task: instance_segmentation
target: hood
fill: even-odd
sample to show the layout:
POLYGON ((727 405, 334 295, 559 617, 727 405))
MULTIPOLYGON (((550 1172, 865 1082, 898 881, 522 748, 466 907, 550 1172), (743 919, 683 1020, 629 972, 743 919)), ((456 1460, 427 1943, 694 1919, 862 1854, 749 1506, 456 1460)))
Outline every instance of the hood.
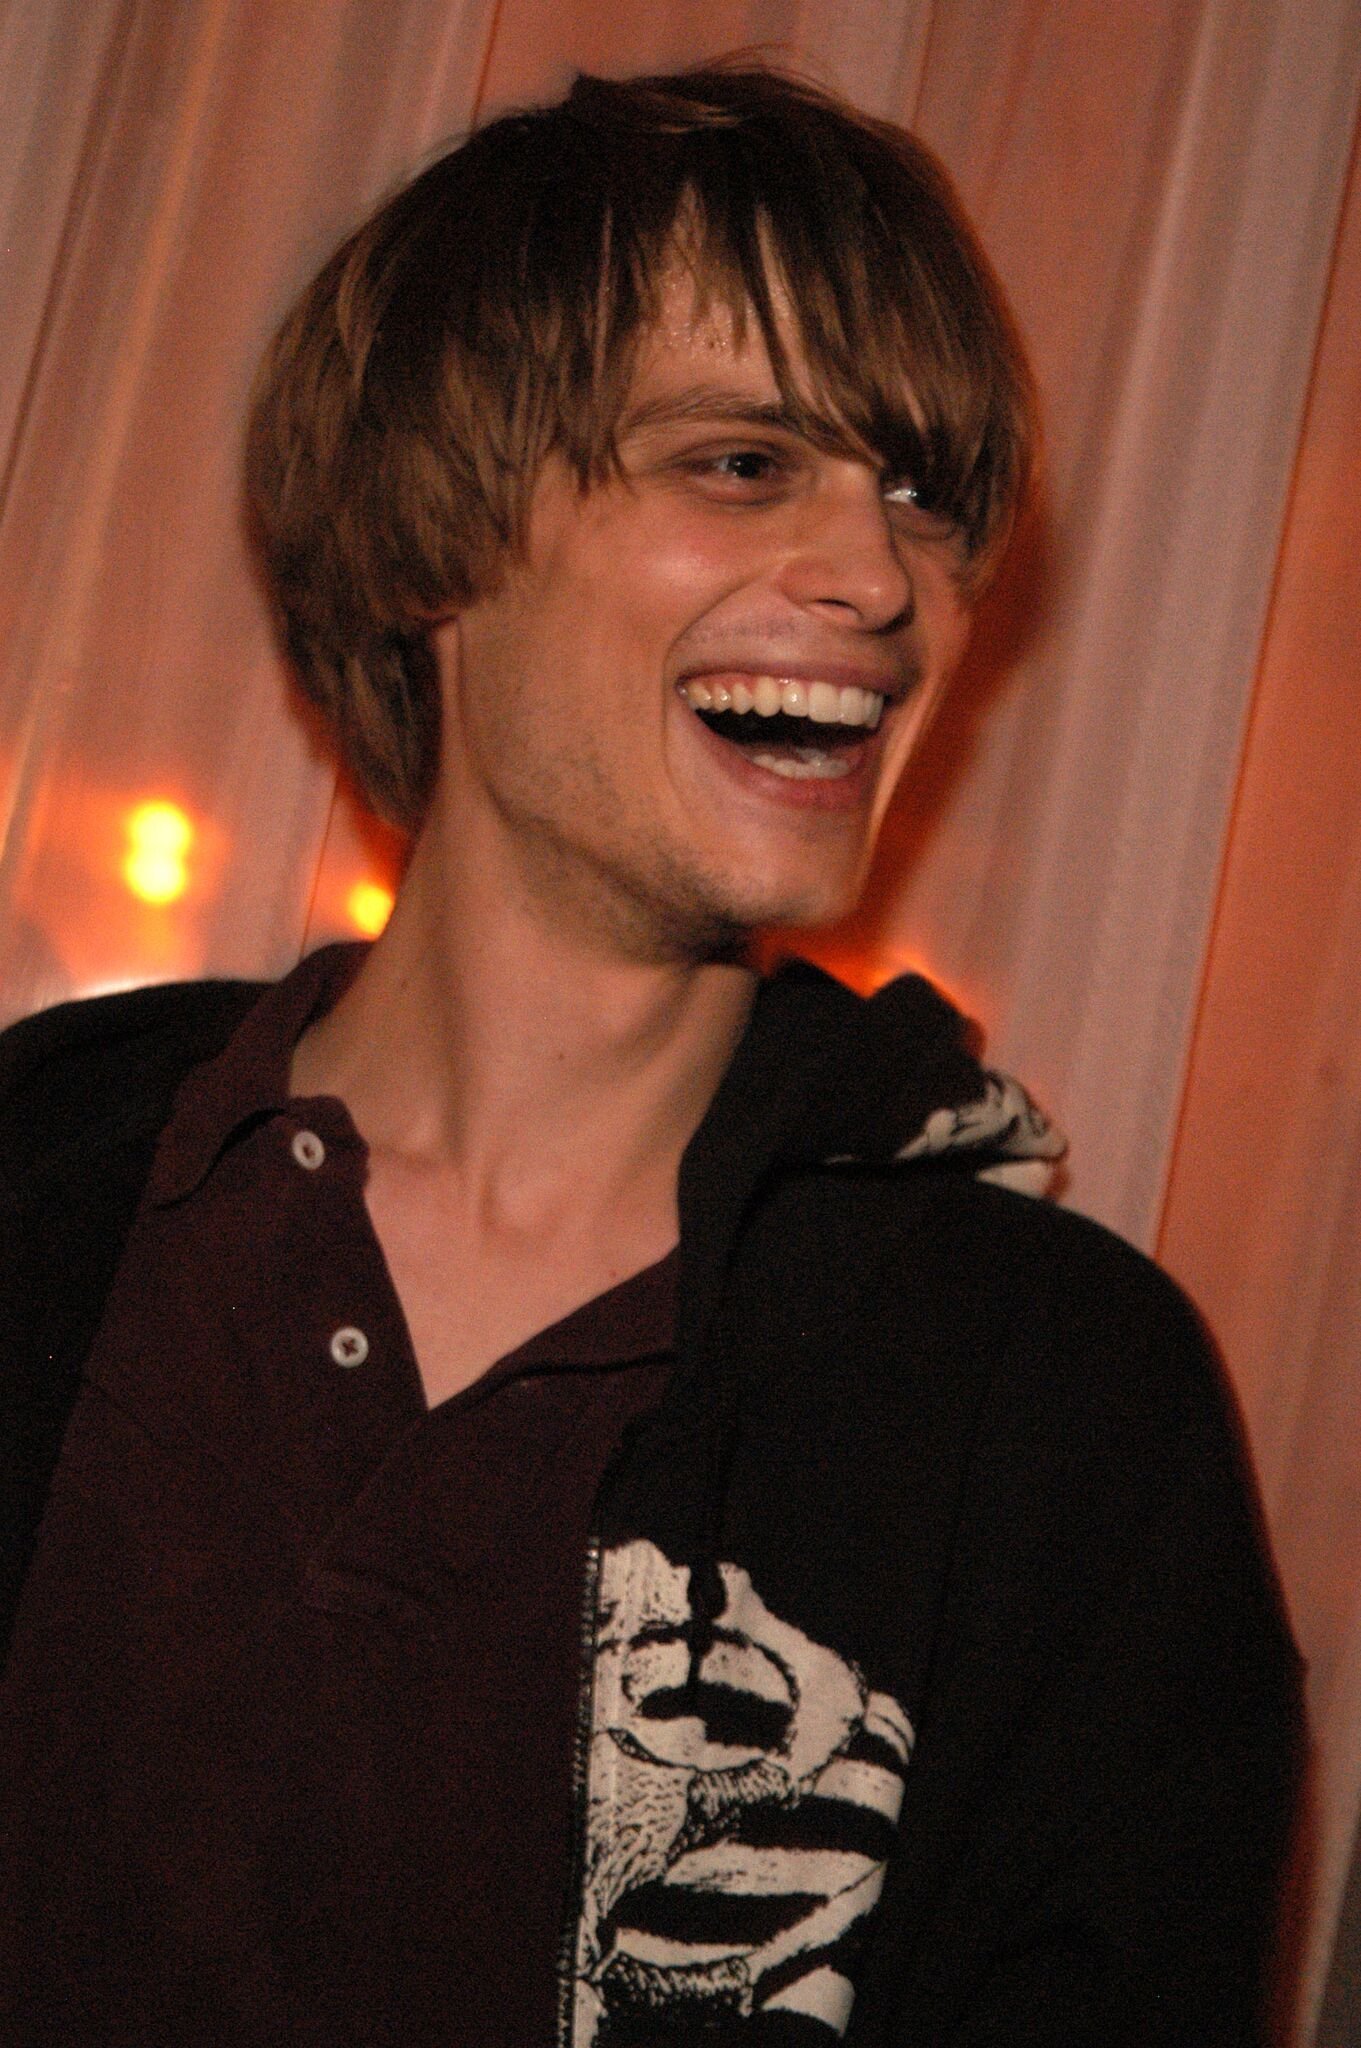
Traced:
MULTIPOLYGON (((746 1033, 708 1112, 685 1153, 680 1172, 681 1261, 676 1349, 696 1367, 718 1314, 725 1265, 762 1190, 786 1171, 875 1167, 891 1173, 968 1172, 1036 1194, 1046 1189, 1065 1142, 1015 1081, 980 1064, 977 1029, 921 976, 902 976, 866 1000, 807 962, 790 962, 760 987, 746 1033)), ((688 1564, 692 1634, 688 1684, 695 1687, 725 1600, 719 1539, 729 1466, 738 1435, 743 1362, 718 1346, 703 1406, 689 1424, 700 1432, 706 1474, 688 1564)))
POLYGON ((803 962, 791 968, 788 992, 799 1005, 826 1006, 810 1102, 811 1124, 800 1133, 797 1113, 782 1144, 792 1163, 915 1165, 961 1169, 1028 1194, 1048 1193, 1067 1142, 1015 1078, 981 1064, 979 1029, 922 976, 904 975, 865 1000, 803 962))
POLYGON ((875 1166, 907 1172, 966 1171, 1032 1195, 1047 1192, 1066 1142, 1017 1081, 980 1063, 978 1029, 923 977, 908 974, 865 999, 807 962, 790 961, 761 985, 744 1038, 706 1116, 685 1154, 680 1179, 683 1259, 693 1285, 682 1290, 693 1302, 706 1299, 749 1205, 768 1178, 786 1170, 875 1166))

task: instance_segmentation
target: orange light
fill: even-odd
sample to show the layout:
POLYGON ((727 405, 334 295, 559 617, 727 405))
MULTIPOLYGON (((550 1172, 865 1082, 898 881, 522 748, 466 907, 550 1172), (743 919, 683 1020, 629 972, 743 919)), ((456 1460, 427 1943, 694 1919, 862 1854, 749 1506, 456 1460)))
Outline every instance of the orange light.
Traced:
POLYGON ((375 938, 382 932, 392 911, 395 899, 391 890, 373 881, 361 881, 352 887, 346 900, 347 912, 355 928, 365 936, 375 938))
POLYGON ((122 877, 132 893, 147 904, 164 905, 173 902, 185 892, 189 881, 187 860, 197 835, 190 819, 178 805, 164 800, 149 800, 138 805, 126 815, 125 826, 128 848, 121 866, 122 877))

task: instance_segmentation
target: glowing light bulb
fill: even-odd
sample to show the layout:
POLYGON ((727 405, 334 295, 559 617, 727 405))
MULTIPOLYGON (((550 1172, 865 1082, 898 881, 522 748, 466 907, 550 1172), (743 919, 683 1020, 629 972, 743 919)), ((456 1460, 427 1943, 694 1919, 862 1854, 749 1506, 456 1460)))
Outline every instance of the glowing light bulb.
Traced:
POLYGON ((376 938, 383 930, 391 913, 395 899, 391 890, 374 881, 360 881, 352 887, 346 900, 347 912, 355 928, 365 936, 376 938))
POLYGON ((149 800, 134 807, 124 819, 128 847, 120 871, 129 890, 145 903, 163 906, 180 898, 189 883, 188 858, 196 837, 193 823, 180 807, 166 800, 149 800))

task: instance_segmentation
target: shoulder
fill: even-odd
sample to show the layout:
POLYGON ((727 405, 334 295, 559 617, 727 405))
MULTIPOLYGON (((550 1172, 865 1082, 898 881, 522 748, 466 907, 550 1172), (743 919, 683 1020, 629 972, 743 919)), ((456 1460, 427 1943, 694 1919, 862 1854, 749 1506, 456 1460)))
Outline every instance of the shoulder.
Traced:
POLYGON ((6 1638, 81 1371, 162 1124, 184 1073, 220 1049, 261 991, 253 984, 168 985, 61 1006, 23 1021, 0 1035, 0 1503, 0 1639, 6 1638))
POLYGON ((1207 1344, 1202 1324, 1182 1290, 1150 1258, 1100 1223, 1050 1202, 982 1179, 957 1165, 941 1171, 928 1168, 804 1175, 785 1197, 790 1206, 773 1219, 772 1237, 812 1236, 821 1248, 821 1263, 853 1272, 855 1291, 866 1311, 896 1318, 909 1303, 919 1313, 983 1316, 1002 1331, 1039 1337, 1047 1331, 1109 1333, 1123 1345, 1134 1326, 1146 1327, 1162 1344, 1201 1351, 1207 1344))
POLYGON ((13 1186, 31 1175, 59 1172, 64 1164, 143 1132, 162 1120, 183 1074, 221 1049, 266 985, 232 980, 161 985, 62 1005, 18 1022, 0 1035, 0 1176, 13 1186))
POLYGON ((947 1400, 957 1428, 1009 1470, 1025 1465, 1057 1489, 1117 1503, 1126 1481, 1162 1473, 1242 1473, 1241 1433, 1226 1377, 1203 1321, 1178 1285, 1143 1254, 1097 1222, 961 1172, 811 1174, 775 1196, 743 1259, 750 1292, 779 1330, 784 1354, 808 1331, 821 1360, 830 1357, 846 1403, 863 1401, 910 1429, 922 1399, 947 1400))
POLYGON ((1296 1666, 1273 1569, 1246 1434, 1227 1371, 1204 1321, 1179 1285, 1139 1250, 1091 1219, 959 1173, 844 1192, 853 1214, 842 1236, 823 1225, 821 1274, 858 1268, 823 1330, 839 1322, 848 1365, 842 1402, 885 1421, 875 1438, 901 1460, 925 1417, 938 1455, 958 1459, 958 1531, 965 1583, 1068 1587, 1069 1602, 1106 1604, 1113 1586, 1144 1586, 1152 1613, 1170 1598, 1208 1633, 1236 1626, 1290 1686, 1296 1666))
POLYGON ((1071 1211, 961 1178, 930 1192, 917 1209, 913 1248, 930 1316, 967 1329, 963 1352, 979 1361, 970 1450, 969 1492, 980 1528, 1023 1569, 1043 1578, 1061 1570, 1077 1587, 1142 1574, 1176 1592, 1187 1614, 1235 1611, 1248 1637, 1282 1646, 1283 1667, 1292 1661, 1241 1413, 1225 1364, 1201 1315, 1177 1282, 1134 1246, 1098 1223, 1071 1211), (1002 1526, 1029 1537, 1001 1539, 1002 1526))
POLYGON ((967 1269, 992 1316, 1012 1334, 1009 1351, 1018 1359, 1033 1350, 1044 1356, 1046 1372, 1060 1371, 1064 1361, 1095 1394, 1107 1373, 1123 1386, 1136 1374, 1144 1392, 1164 1398, 1187 1378, 1219 1380, 1210 1337, 1196 1309, 1177 1283, 1140 1250, 1098 1222, 1073 1211, 957 1175, 929 1193, 916 1215, 916 1237, 929 1251, 940 1281, 953 1271, 958 1285, 967 1269))
POLYGON ((1152 1432, 1169 1444, 1204 1430, 1221 1439, 1233 1406, 1220 1359, 1201 1315, 1176 1281, 1137 1248, 1096 1221, 1074 1212, 988 1185, 960 1181, 930 1204, 930 1236, 940 1277, 966 1263, 976 1274, 989 1318, 1005 1332, 1006 1375, 1021 1393, 1074 1416, 1101 1414, 1112 1428, 1137 1437, 1152 1432))

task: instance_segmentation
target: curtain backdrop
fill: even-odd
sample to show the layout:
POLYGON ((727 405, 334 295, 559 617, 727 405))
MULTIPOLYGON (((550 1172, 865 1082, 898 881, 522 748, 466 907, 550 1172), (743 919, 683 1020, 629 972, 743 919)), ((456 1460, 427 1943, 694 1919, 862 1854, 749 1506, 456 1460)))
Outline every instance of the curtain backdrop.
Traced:
MULTIPOLYGON (((1361 553, 1361 176, 1354 162, 1249 729, 1163 1225, 1160 1255, 1197 1295, 1233 1364, 1253 1436, 1270 1519, 1310 1673, 1318 1746, 1318 1896, 1330 1905, 1341 1888, 1361 1802, 1361 1001, 1361 617, 1356 575, 1361 553)), ((1326 2048, 1354 2048, 1361 2039, 1361 1861, 1353 1881, 1351 2003, 1344 2013, 1340 1985, 1332 2004, 1326 2048)))
POLYGON ((183 974, 274 974, 316 940, 376 923, 399 853, 347 797, 288 693, 240 537, 237 474, 241 420, 257 355, 286 302, 349 222, 436 145, 481 114, 558 91, 575 69, 654 70, 753 44, 800 62, 871 110, 914 125, 944 155, 1002 271, 1030 343, 1046 405, 1048 502, 984 613, 974 653, 893 813, 867 905, 850 926, 808 944, 859 984, 922 965, 985 1022, 994 1056, 1019 1070, 1070 1130, 1069 1200, 1161 1254, 1204 1304, 1240 1387, 1297 1630, 1308 1653, 1319 1754, 1317 1848, 1301 2038, 1317 2003, 1361 1796, 1361 1032, 1355 996, 1361 947, 1361 597, 1361 190, 1347 186, 1361 92, 1359 0, 707 0, 621 6, 549 0, 0 0, 0 1015, 12 1016, 76 993, 183 974), (160 881, 133 893, 129 857, 149 832, 160 881))

